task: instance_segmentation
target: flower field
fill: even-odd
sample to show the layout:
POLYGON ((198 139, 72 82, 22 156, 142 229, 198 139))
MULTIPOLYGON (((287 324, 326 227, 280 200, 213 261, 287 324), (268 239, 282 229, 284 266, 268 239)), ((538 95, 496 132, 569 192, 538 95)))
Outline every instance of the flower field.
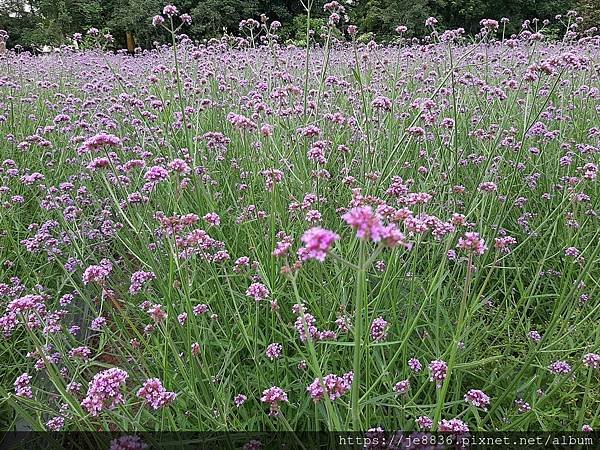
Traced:
MULTIPOLYGON (((565 38, 544 39, 543 23, 527 22, 516 37, 503 34, 503 22, 484 20, 479 35, 467 39, 460 30, 438 31, 437 20, 429 19, 430 37, 416 42, 404 38, 401 26, 396 43, 361 42, 351 25, 344 43, 327 36, 325 45, 303 48, 277 42, 277 22, 247 20, 241 26, 243 37, 194 43, 183 34, 190 17, 168 7, 153 22, 172 31, 173 43, 131 55, 102 50, 100 33, 97 47, 38 56, 10 51, 0 59, 0 327, 0 405, 5 430, 16 425, 35 430, 365 430, 482 431, 507 430, 590 430, 600 428, 600 247, 598 167, 600 148, 600 38, 574 32, 568 15, 565 38)), ((330 3, 330 28, 340 27, 341 5, 330 3)))

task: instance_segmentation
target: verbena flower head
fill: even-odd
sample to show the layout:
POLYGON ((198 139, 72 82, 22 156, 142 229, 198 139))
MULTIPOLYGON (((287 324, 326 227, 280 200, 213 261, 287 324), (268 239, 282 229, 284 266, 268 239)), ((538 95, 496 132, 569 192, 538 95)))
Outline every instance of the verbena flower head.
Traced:
POLYGON ((357 237, 361 239, 377 242, 381 241, 385 234, 385 228, 382 223, 379 215, 373 212, 372 207, 367 206, 353 208, 342 216, 343 220, 354 229, 357 231, 357 237))
POLYGON ((586 367, 594 369, 600 369, 600 354, 592 353, 588 353, 584 355, 583 354, 582 361, 583 363, 586 367))
POLYGON ((246 402, 247 398, 247 396, 243 394, 237 394, 234 398, 234 402, 235 406, 239 408, 240 407, 246 402))
POLYGON ((274 416, 278 415, 280 406, 279 403, 284 402, 288 402, 288 397, 284 390, 276 386, 274 386, 265 390, 264 390, 260 399, 264 403, 268 403, 270 407, 269 415, 274 416))
POLYGON ((410 381, 407 379, 397 382, 394 386, 394 391, 398 394, 407 394, 410 389, 410 381))
POLYGON ((438 432, 466 433, 469 432, 468 426, 460 419, 455 418, 450 420, 442 419, 438 425, 438 432))
POLYGON ((386 320, 381 317, 377 317, 379 318, 374 319, 371 325, 370 331, 371 337, 374 341, 379 342, 385 340, 387 337, 387 332, 389 324, 386 320))
POLYGON ((547 368, 551 371, 550 372, 556 375, 567 374, 569 374, 572 370, 570 365, 565 361, 558 360, 554 362, 547 368))
POLYGON ((320 262, 324 261, 330 249, 333 245, 335 241, 339 239, 339 235, 329 230, 318 227, 314 227, 305 232, 301 239, 305 246, 301 258, 302 260, 315 259, 320 262))
POLYGON ((17 377, 14 383, 15 391, 15 395, 19 397, 28 398, 32 398, 33 395, 31 385, 30 387, 30 382, 32 378, 28 373, 24 373, 17 377))
POLYGON ((279 343, 271 343, 267 348, 265 352, 266 356, 272 361, 279 358, 281 355, 283 348, 283 346, 279 343))
POLYGON ((333 401, 339 398, 350 391, 354 375, 353 372, 349 372, 340 377, 334 374, 330 374, 323 377, 323 383, 317 377, 307 388, 308 393, 314 401, 317 402, 323 399, 326 395, 333 401))
POLYGON ((420 429, 426 430, 430 430, 433 425, 433 421, 430 417, 426 416, 419 416, 415 421, 417 425, 420 429))
POLYGON ((176 393, 167 391, 163 386, 161 382, 158 378, 150 378, 144 382, 143 386, 137 391, 137 396, 145 401, 145 403, 155 410, 163 407, 174 401, 177 395, 176 393))
POLYGON ((459 238, 458 242, 457 247, 465 251, 474 253, 475 254, 482 255, 488 249, 484 241, 477 232, 466 232, 463 236, 459 238))
POLYGON ((411 370, 412 371, 416 373, 420 372, 422 369, 422 365, 420 361, 416 358, 412 358, 408 360, 408 365, 411 370))
POLYGON ((178 14, 178 9, 173 5, 166 5, 163 9, 163 15, 170 17, 174 16, 178 14))
POLYGON ((435 382, 437 388, 441 388, 444 381, 446 379, 448 367, 445 361, 439 360, 435 360, 430 362, 429 367, 430 374, 430 378, 429 378, 431 382, 435 382))
POLYGON ((490 397, 480 390, 472 389, 465 394, 464 398, 466 402, 481 409, 486 410, 490 403, 490 397))
POLYGON ((124 403, 124 398, 121 389, 125 386, 128 375, 127 371, 117 368, 110 368, 97 373, 93 378, 89 385, 86 396, 80 405, 93 416, 97 416, 102 411, 106 409, 113 409, 120 404, 124 403))
POLYGON ((109 450, 144 450, 148 448, 148 445, 138 436, 130 435, 127 435, 111 440, 109 450))
POLYGON ((269 291, 267 287, 263 284, 257 282, 250 285, 246 291, 246 296, 253 298, 257 302, 265 299, 269 297, 269 291))

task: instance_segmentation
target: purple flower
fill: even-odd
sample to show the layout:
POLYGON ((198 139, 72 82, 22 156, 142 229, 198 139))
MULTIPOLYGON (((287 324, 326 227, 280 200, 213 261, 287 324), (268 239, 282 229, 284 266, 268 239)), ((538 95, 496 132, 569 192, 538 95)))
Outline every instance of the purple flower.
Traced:
POLYGON ((417 373, 421 371, 422 369, 422 365, 420 361, 416 358, 412 358, 408 360, 408 365, 411 370, 412 371, 417 373))
POLYGON ((315 259, 321 262, 325 260, 326 256, 334 242, 339 239, 339 235, 329 230, 317 227, 313 227, 305 232, 301 239, 305 246, 301 255, 301 260, 315 259))
POLYGON ((246 296, 254 298, 257 302, 265 299, 269 297, 269 291, 265 285, 261 283, 252 283, 246 291, 246 296))
POLYGON ((444 381, 446 379, 448 367, 445 361, 439 360, 431 361, 428 367, 430 372, 430 376, 429 380, 436 383, 436 388, 441 388, 444 381))
POLYGON ((323 399, 326 394, 332 401, 333 401, 350 391, 354 375, 353 372, 349 372, 340 377, 334 374, 330 374, 323 377, 322 384, 318 377, 306 388, 315 403, 323 399))
POLYGON ((152 25, 155 27, 157 27, 163 24, 165 20, 161 15, 155 15, 152 19, 152 25))
POLYGON ((572 370, 570 365, 565 361, 558 360, 550 364, 548 368, 552 374, 558 375, 563 374, 569 374, 572 370))
POLYGON ((480 237, 478 233, 474 232, 466 232, 463 236, 459 238, 458 243, 456 247, 468 252, 472 252, 476 254, 481 255, 487 250, 484 240, 480 237))
POLYGON ((234 402, 235 406, 239 408, 240 407, 246 402, 247 398, 248 397, 242 394, 237 394, 234 398, 234 402))
POLYGON ((410 389, 410 383, 408 379, 407 379, 397 382, 394 386, 394 391, 399 394, 406 394, 410 389))
POLYGON ((600 369, 600 355, 595 353, 588 353, 584 355, 583 354, 582 361, 583 363, 586 367, 594 369, 600 369))
POLYGON ((277 343, 271 343, 267 348, 265 352, 266 356, 272 361, 279 358, 281 354, 283 347, 281 344, 277 343))
POLYGON ((442 419, 438 426, 438 431, 441 432, 466 433, 469 432, 468 426, 462 421, 456 418, 448 420, 442 419))
POLYGON ((155 272, 138 271, 132 274, 130 283, 129 292, 130 294, 134 295, 140 292, 144 284, 156 278, 155 272))
POLYGON ((171 17, 178 14, 178 9, 173 5, 166 5, 163 9, 163 14, 169 17, 171 17))
POLYGON ((82 407, 86 409, 92 416, 97 416, 103 409, 113 409, 120 404, 124 403, 124 398, 120 390, 125 386, 128 375, 124 370, 117 368, 111 368, 97 373, 93 378, 89 385, 86 397, 81 403, 82 407))
POLYGON ((377 242, 381 241, 384 237, 385 233, 385 228, 382 223, 379 215, 374 213, 371 207, 366 206, 364 207, 356 207, 345 213, 342 217, 343 220, 354 229, 357 230, 357 237, 361 239, 370 240, 377 242))
POLYGON ((32 377, 28 373, 24 373, 17 377, 14 383, 15 391, 15 395, 19 397, 28 398, 32 398, 32 389, 30 383, 32 377))
POLYGON ((471 389, 465 394, 464 398, 466 402, 481 409, 486 410, 490 403, 490 399, 488 395, 486 395, 482 390, 471 389))
POLYGON ((103 259, 99 265, 91 265, 84 271, 83 276, 83 283, 86 284, 93 282, 103 282, 108 276, 111 272, 113 267, 111 262, 107 259, 103 259))
POLYGON ((433 421, 430 417, 426 416, 419 416, 415 421, 417 425, 420 429, 427 430, 431 429, 433 425, 433 421))
POLYGON ((385 340, 387 337, 387 330, 390 324, 386 320, 381 317, 377 317, 379 318, 374 319, 372 323, 371 322, 370 333, 371 337, 374 341, 379 342, 385 340))
POLYGON ((280 402, 288 402, 288 397, 284 390, 276 386, 274 386, 265 390, 264 390, 260 399, 264 403, 268 403, 270 406, 270 410, 269 415, 274 416, 278 415, 280 406, 279 405, 280 402))
POLYGON ((165 406, 174 401, 177 395, 176 393, 167 391, 163 386, 161 382, 158 378, 150 378, 145 381, 142 387, 138 390, 136 395, 143 400, 151 407, 156 410, 165 406))

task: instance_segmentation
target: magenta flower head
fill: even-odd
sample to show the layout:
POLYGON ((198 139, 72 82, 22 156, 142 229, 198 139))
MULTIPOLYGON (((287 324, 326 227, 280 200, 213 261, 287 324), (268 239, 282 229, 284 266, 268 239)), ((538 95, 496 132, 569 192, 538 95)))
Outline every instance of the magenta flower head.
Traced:
POLYGON ((397 382, 394 386, 394 391, 398 394, 406 394, 410 389, 410 381, 407 379, 397 382))
POLYGON ((269 294, 269 290, 264 284, 260 283, 252 283, 246 291, 246 296, 254 298, 257 302, 268 298, 269 294))
POLYGON ((111 272, 113 267, 111 262, 107 259, 103 259, 99 265, 92 265, 87 268, 84 272, 82 278, 84 284, 88 284, 92 282, 103 282, 108 276, 111 272))
POLYGON ((468 252, 472 252, 481 256, 487 249, 485 242, 478 233, 474 232, 466 232, 463 236, 459 238, 458 242, 457 247, 463 250, 468 252))
POLYGON ((566 362, 564 361, 558 360, 550 364, 548 368, 552 374, 557 375, 565 374, 569 374, 572 370, 570 365, 566 362))
POLYGON ((446 378, 448 368, 446 362, 441 360, 434 360, 429 364, 430 378, 429 378, 431 382, 435 382, 437 388, 441 388, 443 383, 446 378))
POLYGON ((180 14, 180 19, 184 24, 189 25, 192 23, 192 19, 191 15, 187 14, 182 14, 181 16, 180 14))
POLYGON ((155 27, 157 27, 163 24, 165 20, 163 16, 159 15, 155 15, 152 19, 152 25, 155 27))
POLYGON ((314 402, 316 403, 323 399, 326 394, 332 402, 350 391, 354 376, 354 372, 349 372, 340 377, 334 374, 330 374, 324 377, 322 384, 318 377, 306 388, 314 402))
POLYGON ((412 358, 408 360, 408 365, 411 370, 412 371, 416 373, 420 372, 422 369, 422 365, 420 361, 416 358, 412 358))
POLYGON ((377 317, 379 318, 374 319, 371 325, 370 331, 371 337, 375 342, 379 342, 385 340, 387 337, 387 332, 389 324, 386 320, 381 317, 377 317))
POLYGON ((173 5, 166 5, 163 9, 163 14, 169 17, 171 17, 177 14, 178 14, 178 9, 173 5))
POLYGON ((262 397, 260 398, 261 402, 269 404, 270 408, 269 416, 277 416, 279 413, 279 402, 288 402, 288 397, 284 390, 276 386, 274 386, 263 391, 262 397))
POLYGON ((156 410, 170 404, 175 399, 177 395, 176 393, 167 391, 163 386, 161 382, 158 378, 152 378, 145 381, 142 387, 137 392, 137 396, 145 401, 146 404, 156 410))
POLYGON ((425 26, 432 27, 438 23, 438 20, 434 17, 428 17, 425 22, 425 26))
POLYGON ((301 239, 305 245, 304 249, 301 253, 301 260, 315 259, 321 262, 323 262, 335 241, 339 239, 339 235, 329 230, 318 227, 314 227, 305 232, 301 239))
POLYGON ((133 273, 131 277, 131 281, 129 289, 129 293, 133 295, 139 293, 142 289, 143 285, 149 281, 153 280, 157 277, 154 272, 136 271, 138 272, 133 273))
POLYGON ((600 369, 600 354, 592 353, 588 353, 583 356, 582 361, 585 366, 589 368, 596 369, 600 369))
POLYGON ((117 368, 111 368, 100 372, 95 375, 89 385, 86 396, 80 405, 89 412, 93 416, 97 416, 103 409, 113 409, 118 405, 124 403, 124 398, 120 390, 125 386, 128 375, 127 371, 117 368))
POLYGON ((121 145, 122 141, 116 136, 111 134, 103 133, 99 133, 99 134, 92 136, 84 141, 77 151, 79 154, 88 153, 94 151, 98 151, 105 147, 117 147, 121 145))
POLYGON ((426 416, 419 416, 415 421, 417 425, 420 429, 427 430, 431 429, 433 425, 433 421, 430 417, 426 416))
POLYGON ((234 398, 234 402, 235 406, 239 408, 240 407, 246 402, 247 398, 247 396, 243 394, 237 394, 234 398))
POLYGON ((283 346, 279 343, 270 343, 265 352, 266 356, 272 361, 279 358, 281 355, 283 348, 283 346))
POLYGON ((465 394, 464 398, 466 402, 476 407, 486 410, 490 403, 490 397, 480 390, 472 389, 465 394))
POLYGON ((408 29, 407 28, 406 26, 402 26, 402 25, 395 28, 396 33, 401 34, 402 34, 406 33, 408 29))
POLYGON ((468 426, 462 421, 458 419, 454 418, 449 420, 442 419, 438 426, 438 431, 441 432, 466 433, 469 432, 468 426))
POLYGON ((353 208, 342 216, 343 220, 354 229, 357 230, 357 237, 361 239, 369 239, 375 242, 381 241, 386 236, 385 229, 382 223, 379 215, 373 212, 372 207, 367 206, 353 208))
POLYGON ((33 394, 30 384, 31 377, 28 373, 24 373, 17 377, 14 383, 15 391, 15 395, 19 397, 28 398, 32 398, 33 394))
POLYGON ((111 440, 109 450, 143 450, 148 448, 148 446, 139 436, 131 435, 127 435, 111 440))

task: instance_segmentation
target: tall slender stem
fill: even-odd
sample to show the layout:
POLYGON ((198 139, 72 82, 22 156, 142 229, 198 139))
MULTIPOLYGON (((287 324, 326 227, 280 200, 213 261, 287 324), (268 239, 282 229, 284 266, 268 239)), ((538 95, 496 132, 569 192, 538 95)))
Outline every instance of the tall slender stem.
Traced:
POLYGON ((363 313, 366 313, 366 253, 365 244, 362 239, 359 244, 359 268, 356 273, 356 286, 354 312, 354 341, 353 370, 354 376, 352 385, 351 396, 352 423, 354 431, 361 430, 360 392, 361 376, 361 353, 364 336, 364 323, 363 313))

